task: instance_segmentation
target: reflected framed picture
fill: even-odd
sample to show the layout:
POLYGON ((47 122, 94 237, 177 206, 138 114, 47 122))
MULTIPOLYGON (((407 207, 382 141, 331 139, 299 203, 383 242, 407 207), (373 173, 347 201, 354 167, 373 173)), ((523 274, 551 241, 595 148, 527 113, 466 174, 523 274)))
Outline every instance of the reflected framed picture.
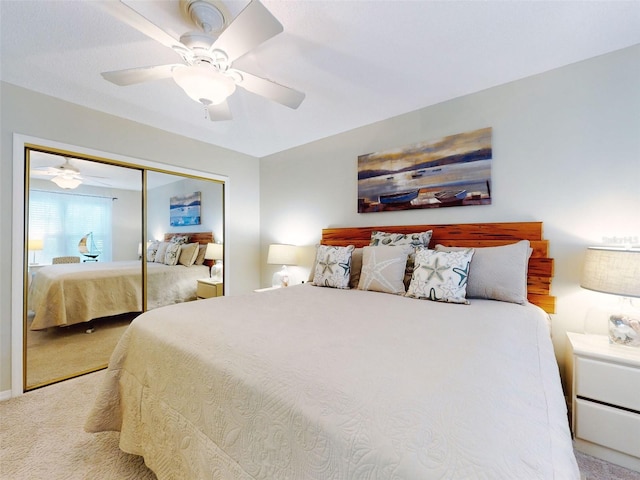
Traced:
POLYGON ((491 204, 492 127, 453 135, 434 140, 380 152, 358 156, 358 213, 491 204))
POLYGON ((176 196, 170 198, 170 226, 179 226, 200 225, 201 221, 201 192, 195 192, 191 194, 176 196))

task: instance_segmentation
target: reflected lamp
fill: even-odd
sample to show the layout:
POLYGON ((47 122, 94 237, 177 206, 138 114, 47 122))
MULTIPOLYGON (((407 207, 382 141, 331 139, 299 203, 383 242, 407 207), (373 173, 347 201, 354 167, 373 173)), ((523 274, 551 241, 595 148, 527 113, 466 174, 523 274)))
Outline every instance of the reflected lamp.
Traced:
POLYGON ((282 265, 282 267, 279 271, 275 272, 272 278, 272 287, 287 287, 289 284, 289 274, 287 265, 297 265, 297 249, 295 245, 281 244, 270 244, 268 252, 267 264, 274 265, 282 265))
POLYGON ((205 260, 214 260, 215 262, 211 269, 210 273, 210 277, 218 281, 223 282, 223 244, 209 243, 205 252, 205 260))
POLYGON ((36 264, 35 259, 35 252, 43 250, 43 240, 39 238, 32 238, 28 239, 28 251, 32 251, 33 253, 32 264, 36 264))

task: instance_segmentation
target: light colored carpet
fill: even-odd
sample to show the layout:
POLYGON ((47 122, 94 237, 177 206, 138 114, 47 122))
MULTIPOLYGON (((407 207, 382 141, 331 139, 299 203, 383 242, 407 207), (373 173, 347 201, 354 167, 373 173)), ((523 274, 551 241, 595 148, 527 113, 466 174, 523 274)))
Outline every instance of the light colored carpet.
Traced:
POLYGON ((85 323, 36 331, 27 330, 27 384, 28 388, 50 383, 82 373, 95 370, 106 366, 118 340, 131 321, 137 314, 124 314, 124 315, 94 320, 91 324, 85 323), (93 333, 86 333, 88 327, 93 327, 93 333))
POLYGON ((118 447, 119 434, 115 432, 92 434, 84 432, 83 426, 94 398, 96 389, 104 375, 104 370, 39 389, 0 403, 0 478, 15 480, 156 480, 155 475, 145 466, 141 457, 125 454, 118 447))
MULTIPOLYGON (((23 396, 0 403, 0 478, 15 480, 156 480, 155 475, 145 466, 141 457, 126 454, 118 449, 118 432, 91 434, 84 432, 83 425, 93 401, 95 391, 104 377, 104 370, 29 392, 23 396)), ((576 456, 584 480, 640 480, 640 474, 577 452, 576 456)))

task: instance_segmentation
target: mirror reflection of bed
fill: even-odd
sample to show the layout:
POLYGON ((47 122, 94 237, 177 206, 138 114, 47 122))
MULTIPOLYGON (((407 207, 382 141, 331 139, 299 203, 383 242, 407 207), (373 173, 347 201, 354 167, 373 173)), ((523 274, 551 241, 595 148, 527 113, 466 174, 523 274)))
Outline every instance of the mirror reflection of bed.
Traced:
POLYGON ((117 342, 132 320, 143 311, 169 304, 195 300, 198 280, 210 276, 210 260, 203 260, 207 244, 222 239, 223 207, 223 186, 220 182, 162 172, 147 171, 146 211, 143 212, 142 169, 135 166, 123 166, 32 150, 30 154, 29 215, 25 230, 29 250, 25 292, 25 391, 105 367, 117 342), (173 228, 169 223, 170 195, 201 191, 207 214, 200 224, 173 228), (50 179, 56 168, 67 163, 80 171, 81 184, 74 189, 63 189, 50 179), (146 247, 155 241, 175 244, 173 261, 168 264, 163 257, 149 259, 146 247), (101 201, 109 212, 102 221, 104 228, 95 228, 95 217, 102 216, 101 201), (147 245, 143 246, 143 217, 147 224, 147 245), (80 219, 80 225, 65 222, 64 216, 80 219), (60 262, 59 257, 73 257, 75 262, 60 262), (53 226, 53 219, 61 224, 53 226))

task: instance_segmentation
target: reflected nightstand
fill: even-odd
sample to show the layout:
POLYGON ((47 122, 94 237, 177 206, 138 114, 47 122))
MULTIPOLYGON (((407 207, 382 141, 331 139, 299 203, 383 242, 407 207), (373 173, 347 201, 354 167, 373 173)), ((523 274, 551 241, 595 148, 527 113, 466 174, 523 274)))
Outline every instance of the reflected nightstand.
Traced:
POLYGON ((202 279, 197 279, 197 290, 196 294, 198 299, 203 299, 216 297, 223 296, 223 283, 209 278, 202 279))

